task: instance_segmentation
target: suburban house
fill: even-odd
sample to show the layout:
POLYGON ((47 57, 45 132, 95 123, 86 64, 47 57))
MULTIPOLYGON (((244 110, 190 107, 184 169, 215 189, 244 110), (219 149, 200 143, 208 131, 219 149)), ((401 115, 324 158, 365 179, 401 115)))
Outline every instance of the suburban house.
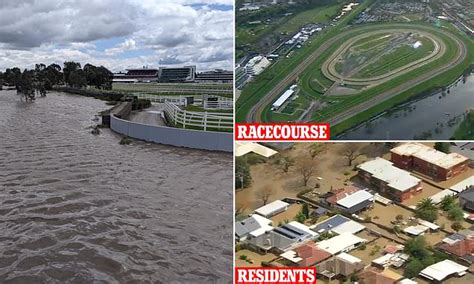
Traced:
POLYGON ((359 278, 359 283, 364 284, 393 284, 397 282, 404 277, 393 270, 387 268, 383 269, 371 266, 367 268, 358 274, 359 278))
POLYGON ((449 260, 444 260, 427 267, 420 272, 419 275, 432 281, 437 281, 439 282, 452 275, 461 276, 465 275, 468 268, 453 261, 449 260))
POLYGON ((405 143, 391 150, 391 160, 395 166, 412 171, 415 171, 428 176, 436 180, 447 180, 467 170, 470 162, 469 158, 457 153, 451 153, 447 154, 420 143, 411 142, 409 143, 405 143))
POLYGON ((467 262, 467 263, 474 264, 474 227, 472 228, 466 229, 456 233, 452 234, 445 238, 440 243, 436 245, 437 248, 449 254, 454 255, 467 262))
POLYGON ((338 214, 330 218, 318 223, 311 227, 312 230, 320 235, 321 234, 326 232, 340 234, 348 233, 352 234, 356 234, 364 230, 365 226, 348 218, 338 214))
POLYGON ((375 188, 379 193, 397 201, 401 202, 410 198, 422 192, 421 180, 413 176, 408 172, 392 165, 393 163, 382 158, 378 158, 368 161, 357 166, 359 170, 359 176, 367 183, 375 187, 375 188))
POLYGON ((341 253, 321 263, 317 266, 317 270, 320 275, 324 276, 330 280, 339 275, 347 277, 364 269, 364 264, 361 259, 358 258, 346 253, 341 253))
POLYGON ((314 242, 310 241, 291 249, 287 251, 280 255, 282 257, 291 263, 296 266, 303 267, 308 267, 313 266, 333 256, 330 253, 317 247, 314 242))
POLYGON ((343 233, 343 234, 335 236, 329 239, 321 241, 316 244, 318 248, 322 249, 334 255, 338 254, 342 252, 348 252, 356 248, 360 245, 367 242, 366 240, 350 233, 343 233))
POLYGON ((273 230, 272 224, 271 220, 257 214, 253 214, 245 219, 241 221, 236 221, 235 226, 235 236, 236 240, 241 241, 245 241, 248 236, 257 237, 264 234, 269 231, 273 230))
POLYGON ((474 175, 471 176, 450 187, 449 190, 459 193, 464 191, 472 187, 474 187, 474 175))
POLYGON ((459 203, 462 208, 469 211, 474 212, 474 186, 471 186, 469 189, 464 191, 459 194, 459 203))
POLYGON ((290 205, 289 203, 280 200, 276 200, 272 202, 261 207, 256 209, 255 212, 256 213, 264 217, 269 218, 275 215, 286 211, 290 205))
POLYGON ((374 201, 374 196, 366 190, 362 190, 356 187, 352 186, 347 187, 343 188, 333 191, 331 196, 326 199, 326 202, 336 208, 346 213, 351 214, 355 214, 373 207, 374 201))
POLYGON ((318 235, 303 224, 295 221, 290 222, 290 223, 283 225, 256 237, 249 236, 247 239, 247 244, 251 246, 258 251, 268 253, 266 252, 273 251, 280 254, 306 241, 315 239, 318 235))

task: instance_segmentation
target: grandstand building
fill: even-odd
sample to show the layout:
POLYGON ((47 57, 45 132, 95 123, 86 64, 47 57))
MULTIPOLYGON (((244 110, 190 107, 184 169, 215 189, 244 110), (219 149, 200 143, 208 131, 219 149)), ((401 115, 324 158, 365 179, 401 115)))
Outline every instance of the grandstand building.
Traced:
POLYGON ((148 82, 156 82, 158 79, 158 69, 139 68, 141 69, 128 69, 127 68, 126 73, 115 73, 114 75, 113 82, 116 83, 125 83, 148 82))
POLYGON ((196 66, 186 66, 182 67, 160 67, 158 71, 158 81, 162 83, 174 83, 191 82, 195 82, 196 72, 196 66))
POLYGON ((213 71, 204 72, 198 73, 196 74, 195 81, 201 83, 232 83, 233 81, 233 73, 232 71, 222 70, 215 70, 213 71))

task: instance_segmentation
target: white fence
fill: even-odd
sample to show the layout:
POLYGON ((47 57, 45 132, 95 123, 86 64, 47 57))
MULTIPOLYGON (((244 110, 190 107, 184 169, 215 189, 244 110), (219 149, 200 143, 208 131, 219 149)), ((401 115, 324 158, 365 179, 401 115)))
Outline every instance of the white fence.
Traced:
MULTIPOLYGON (((219 97, 217 101, 211 101, 204 99, 204 95, 194 95, 194 104, 202 105, 203 109, 233 109, 233 98, 219 97)), ((186 97, 190 96, 177 96, 155 95, 143 93, 134 93, 133 95, 140 99, 145 99, 149 100, 154 103, 161 103, 170 102, 176 105, 186 106, 187 102, 186 97)))
POLYGON ((134 122, 118 118, 111 114, 111 129, 116 132, 130 137, 156 143, 181 147, 216 151, 233 152, 233 133, 221 132, 206 131, 187 129, 181 129, 163 126, 147 125, 134 122))
POLYGON ((166 101, 164 104, 164 111, 167 115, 167 117, 175 126, 185 128, 196 128, 205 130, 227 130, 231 131, 233 128, 233 113, 200 112, 187 111, 180 108, 176 105, 170 102, 166 101))

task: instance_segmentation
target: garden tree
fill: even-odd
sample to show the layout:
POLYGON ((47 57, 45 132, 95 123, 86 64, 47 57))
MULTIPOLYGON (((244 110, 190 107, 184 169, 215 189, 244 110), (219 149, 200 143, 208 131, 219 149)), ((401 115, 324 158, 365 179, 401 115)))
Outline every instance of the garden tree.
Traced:
POLYGON ((309 147, 309 151, 311 158, 315 159, 314 158, 319 154, 322 153, 325 149, 324 144, 320 143, 311 143, 309 147))
POLYGON ((434 150, 435 149, 442 152, 446 153, 450 153, 450 144, 446 142, 436 142, 434 146, 434 150))
POLYGON ((286 173, 289 171, 290 167, 294 165, 295 162, 294 161, 291 157, 284 156, 280 156, 276 161, 276 163, 281 170, 286 173))
POLYGON ((448 195, 450 196, 444 196, 440 203, 440 207, 443 211, 447 211, 455 205, 456 205, 456 197, 452 195, 448 195))
POLYGON ((430 253, 428 249, 428 245, 425 238, 423 236, 419 236, 407 241, 405 244, 404 252, 405 252, 412 257, 421 260, 426 258, 430 256, 430 253))
POLYGON ((461 223, 459 222, 454 222, 451 226, 452 229, 457 232, 463 229, 463 227, 461 223))
POLYGON ((248 187, 251 183, 252 179, 250 173, 249 166, 245 158, 246 157, 240 156, 242 157, 236 157, 235 160, 235 188, 237 189, 244 188, 248 187))
POLYGON ((448 214, 448 218, 457 222, 459 222, 463 220, 464 218, 464 213, 462 209, 457 205, 456 204, 449 208, 447 212, 448 214))
POLYGON ((419 273, 425 268, 422 262, 419 260, 415 258, 412 258, 408 263, 405 268, 404 271, 404 276, 407 278, 412 278, 418 276, 419 273))
POLYGON ((81 69, 80 69, 72 71, 69 75, 69 79, 68 85, 74 88, 79 88, 79 89, 87 86, 87 80, 85 74, 85 72, 81 69))
POLYGON ((311 158, 304 158, 300 160, 298 166, 298 170, 302 176, 304 186, 307 186, 309 180, 312 176, 315 173, 316 169, 314 162, 311 158))
POLYGON ((302 210, 302 212, 306 218, 309 218, 309 207, 307 203, 303 203, 302 210))
POLYGON ((307 218, 302 211, 298 212, 294 219, 300 223, 304 223, 307 218))
POLYGON ((434 204, 431 198, 423 198, 417 205, 415 211, 415 216, 430 222, 434 222, 437 218, 438 217, 437 208, 434 204))
POLYGON ((270 184, 268 184, 264 186, 256 192, 256 196, 263 202, 263 205, 266 205, 270 197, 275 194, 275 192, 274 187, 270 184))
POLYGON ((76 62, 71 61, 67 61, 65 62, 64 63, 63 73, 64 77, 64 81, 68 86, 72 86, 72 84, 70 80, 70 77, 73 72, 81 69, 81 64, 76 62))
POLYGON ((396 221, 400 222, 404 219, 403 215, 399 214, 395 217, 396 221))
POLYGON ((340 152, 340 153, 347 161, 347 166, 352 166, 352 164, 354 161, 355 160, 363 154, 360 151, 359 144, 357 143, 345 143, 343 147, 340 152))

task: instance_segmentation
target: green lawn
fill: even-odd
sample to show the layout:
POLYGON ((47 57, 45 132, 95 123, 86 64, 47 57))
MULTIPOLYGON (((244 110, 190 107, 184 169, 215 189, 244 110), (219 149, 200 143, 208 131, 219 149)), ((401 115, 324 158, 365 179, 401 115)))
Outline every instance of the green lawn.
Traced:
POLYGON ((277 32, 284 33, 293 33, 299 30, 303 26, 309 23, 320 23, 329 21, 332 18, 339 12, 342 7, 341 3, 335 5, 323 7, 319 7, 299 13, 295 15, 287 21, 286 21, 276 29, 277 32))

